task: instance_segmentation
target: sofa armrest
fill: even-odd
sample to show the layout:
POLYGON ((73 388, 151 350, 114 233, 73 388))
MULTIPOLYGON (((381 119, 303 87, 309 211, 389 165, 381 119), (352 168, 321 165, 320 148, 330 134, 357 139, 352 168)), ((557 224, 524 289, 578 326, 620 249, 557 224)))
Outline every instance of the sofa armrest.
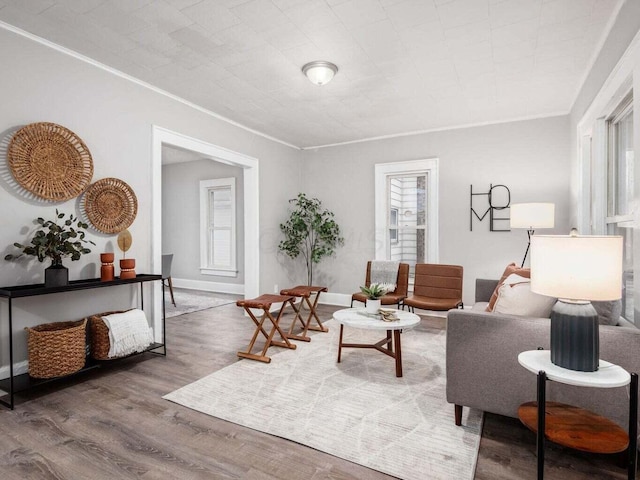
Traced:
POLYGON ((489 302, 493 292, 497 286, 499 281, 491 279, 476 279, 475 292, 475 302, 489 302))

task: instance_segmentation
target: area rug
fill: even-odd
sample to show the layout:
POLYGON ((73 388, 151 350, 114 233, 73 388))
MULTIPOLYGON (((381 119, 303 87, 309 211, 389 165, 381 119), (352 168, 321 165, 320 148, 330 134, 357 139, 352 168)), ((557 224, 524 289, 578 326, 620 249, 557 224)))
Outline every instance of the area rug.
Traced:
MULTIPOLYGON (((447 403, 445 397, 445 331, 419 326, 402 334, 403 363, 404 377, 396 378, 393 359, 371 349, 343 349, 341 363, 336 363, 339 326, 332 320, 325 323, 330 329, 329 333, 315 333, 310 343, 296 342, 297 349, 280 351, 277 347, 270 348, 271 364, 242 360, 162 397, 203 413, 260 431, 294 441, 399 478, 410 480, 439 479, 473 479, 482 423, 482 412, 464 408, 463 427, 454 426, 453 405, 447 403)), ((345 328, 345 342, 373 342, 380 339, 380 333, 345 328)))
POLYGON ((203 310, 228 304, 235 303, 235 300, 216 297, 214 293, 181 289, 174 288, 174 298, 176 302, 176 307, 171 302, 171 297, 167 288, 165 292, 165 306, 166 318, 174 317, 188 313, 203 310))

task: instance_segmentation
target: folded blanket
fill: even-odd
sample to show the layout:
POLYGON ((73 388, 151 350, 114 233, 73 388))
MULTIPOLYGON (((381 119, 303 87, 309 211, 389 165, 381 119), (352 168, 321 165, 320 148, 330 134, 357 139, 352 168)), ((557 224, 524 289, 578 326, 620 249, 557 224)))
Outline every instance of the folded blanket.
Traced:
POLYGON ((145 315, 143 311, 138 309, 133 309, 126 312, 104 316, 102 318, 109 330, 110 347, 108 356, 113 358, 125 356, 137 352, 143 352, 153 341, 153 331, 149 326, 145 315))
POLYGON ((396 289, 399 266, 400 262, 396 261, 372 261, 371 264, 370 279, 370 283, 385 284, 389 285, 391 287, 389 291, 392 292, 396 289))

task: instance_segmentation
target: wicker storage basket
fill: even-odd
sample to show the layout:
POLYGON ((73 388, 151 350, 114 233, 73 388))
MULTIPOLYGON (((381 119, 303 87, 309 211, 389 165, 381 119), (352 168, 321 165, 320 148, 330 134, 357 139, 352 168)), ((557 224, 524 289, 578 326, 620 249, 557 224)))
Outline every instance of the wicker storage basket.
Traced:
POLYGON ((110 346, 109 333, 109 329, 101 318, 105 316, 118 313, 122 313, 125 311, 111 311, 88 316, 89 327, 90 349, 92 358, 99 360, 109 360, 117 357, 108 357, 110 346))
POLYGON ((29 371, 30 376, 36 378, 50 378, 68 375, 81 370, 86 363, 86 318, 85 320, 44 324, 33 327, 27 327, 29 371))

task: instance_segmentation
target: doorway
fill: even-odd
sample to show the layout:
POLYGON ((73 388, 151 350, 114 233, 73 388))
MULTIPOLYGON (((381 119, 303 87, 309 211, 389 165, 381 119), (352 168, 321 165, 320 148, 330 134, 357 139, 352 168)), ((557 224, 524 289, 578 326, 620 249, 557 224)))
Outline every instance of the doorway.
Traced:
MULTIPOLYGON (((244 215, 243 225, 244 231, 243 255, 244 259, 244 298, 253 298, 258 296, 259 288, 259 207, 258 160, 254 158, 190 137, 153 125, 152 136, 152 223, 151 227, 152 235, 152 270, 157 272, 161 271, 162 239, 162 155, 163 145, 193 152, 221 163, 242 168, 244 215)), ((162 293, 157 287, 153 294, 154 302, 154 311, 162 312, 162 293)), ((156 326, 159 326, 160 315, 154 315, 156 326)), ((153 330, 159 332, 159 328, 153 330)))

